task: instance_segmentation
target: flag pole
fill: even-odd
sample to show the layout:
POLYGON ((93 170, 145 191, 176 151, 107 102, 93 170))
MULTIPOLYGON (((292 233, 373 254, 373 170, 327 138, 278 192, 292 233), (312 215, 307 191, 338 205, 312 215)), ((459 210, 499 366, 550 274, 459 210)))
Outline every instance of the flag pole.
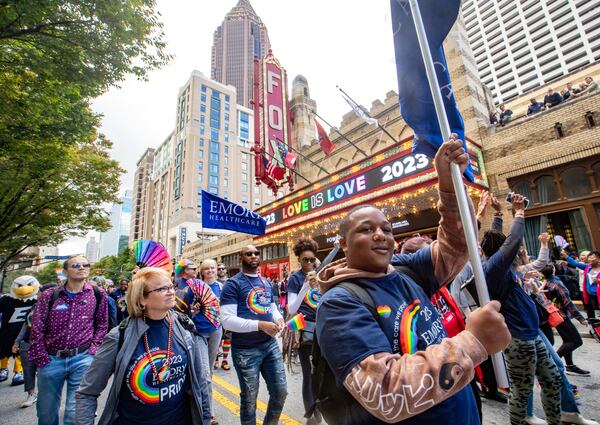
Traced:
MULTIPOLYGON (((299 155, 303 158, 310 162, 313 165, 318 168, 329 176, 330 176, 330 173, 325 169, 317 164, 309 158, 297 150, 291 147, 292 146, 287 146, 287 148, 288 148, 299 155)), ((277 137, 276 138, 277 141, 282 143, 284 142, 277 137)))
MULTIPOLYGON (((490 302, 490 298, 482 266, 474 224, 472 220, 466 193, 464 189, 463 177, 458 164, 451 163, 451 172, 461 219, 463 226, 468 249, 470 262, 473 270, 475 282, 480 304, 484 305, 490 302)), ((444 106, 441 91, 437 81, 434 64, 417 0, 409 0, 410 7, 423 60, 443 140, 450 140, 451 130, 444 106)), ((509 385, 506 378, 505 366, 501 352, 492 355, 497 384, 506 389, 509 385)))
MULTIPOLYGON (((306 178, 302 175, 293 169, 286 167, 289 170, 293 173, 300 177, 304 180, 309 184, 313 183, 311 182, 306 178)), ((274 156, 269 154, 269 153, 265 151, 261 153, 272 159, 275 159, 274 156)), ((252 154, 256 156, 256 154, 254 153, 252 154)))
POLYGON ((339 131, 336 127, 331 126, 327 121, 314 110, 309 110, 317 117, 322 120, 325 124, 332 128, 349 143, 355 148, 362 154, 366 157, 368 157, 368 155, 353 142, 345 135, 339 131))
MULTIPOLYGON (((346 93, 341 87, 337 86, 336 86, 340 92, 344 94, 346 96, 360 108, 369 118, 373 118, 369 113, 368 111, 367 111, 346 93)), ((377 122, 378 127, 387 135, 391 138, 393 142, 396 142, 396 138, 387 130, 380 124, 378 120, 376 120, 377 122)))

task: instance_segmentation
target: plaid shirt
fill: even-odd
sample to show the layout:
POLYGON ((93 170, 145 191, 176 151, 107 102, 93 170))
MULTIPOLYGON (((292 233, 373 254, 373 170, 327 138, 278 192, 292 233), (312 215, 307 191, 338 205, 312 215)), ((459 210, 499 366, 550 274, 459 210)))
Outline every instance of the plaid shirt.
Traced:
POLYGON ((570 293, 558 277, 554 276, 547 280, 546 288, 547 292, 547 296, 557 307, 562 315, 566 318, 572 317, 582 323, 585 319, 581 312, 577 309, 570 298, 570 293))

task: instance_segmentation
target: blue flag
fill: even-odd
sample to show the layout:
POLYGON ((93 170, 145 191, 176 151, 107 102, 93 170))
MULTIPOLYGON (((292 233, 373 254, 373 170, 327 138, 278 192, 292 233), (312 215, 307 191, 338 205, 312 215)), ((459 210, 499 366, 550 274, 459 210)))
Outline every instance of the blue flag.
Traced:
POLYGON ((202 224, 203 228, 224 229, 250 234, 259 235, 264 235, 266 227, 266 220, 258 214, 242 206, 206 192, 202 190, 202 224))
MULTIPOLYGON (((392 19, 401 113, 405 121, 413 130, 415 137, 412 151, 424 154, 432 158, 444 141, 437 118, 425 68, 408 0, 390 0, 392 19)), ((442 44, 458 16, 461 0, 420 0, 419 5, 436 71, 438 83, 441 90, 444 105, 452 133, 456 133, 459 139, 463 140, 465 150, 468 154, 466 146, 463 121, 455 101, 442 44)), ((471 181, 475 180, 469 164, 465 172, 465 177, 471 181)))

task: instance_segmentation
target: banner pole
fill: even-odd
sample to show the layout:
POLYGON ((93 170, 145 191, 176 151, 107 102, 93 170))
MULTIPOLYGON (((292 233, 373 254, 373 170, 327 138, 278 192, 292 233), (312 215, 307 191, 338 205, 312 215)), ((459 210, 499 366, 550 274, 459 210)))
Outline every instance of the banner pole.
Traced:
POLYGON ((366 158, 368 155, 344 134, 339 130, 335 127, 331 126, 327 121, 314 110, 310 110, 314 115, 320 119, 327 125, 331 128, 332 128, 359 152, 366 158))
MULTIPOLYGON (((463 177, 458 164, 452 163, 451 167, 452 177, 468 249, 470 262, 473 270, 476 287, 481 306, 489 303, 490 298, 481 261, 475 228, 468 205, 467 194, 464 188, 463 177)), ((423 60, 443 140, 449 140, 451 131, 444 106, 441 91, 437 81, 434 64, 417 0, 409 0, 410 7, 423 60)), ((502 352, 492 355, 492 360, 498 385, 504 388, 509 388, 502 352)))

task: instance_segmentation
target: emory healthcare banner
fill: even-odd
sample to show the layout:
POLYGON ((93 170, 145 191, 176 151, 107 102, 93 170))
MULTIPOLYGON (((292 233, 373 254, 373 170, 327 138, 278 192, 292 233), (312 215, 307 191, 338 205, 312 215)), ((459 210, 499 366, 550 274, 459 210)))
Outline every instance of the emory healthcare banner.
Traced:
POLYGON ((242 206, 211 194, 203 190, 202 193, 202 224, 203 228, 224 229, 250 234, 259 235, 264 235, 266 227, 266 220, 258 214, 242 206))
MULTIPOLYGON (((407 124, 413 129, 415 135, 412 152, 421 153, 433 158, 443 142, 432 96, 408 0, 390 0, 391 8, 399 93, 399 101, 402 115, 407 124)), ((442 44, 458 16, 461 0, 423 0, 418 2, 426 32, 445 109, 452 133, 456 133, 459 139, 465 142, 464 124, 455 100, 442 44)), ((474 179, 472 170, 469 165, 463 174, 473 183, 474 179)), ((463 148, 467 151, 466 143, 463 148)))

